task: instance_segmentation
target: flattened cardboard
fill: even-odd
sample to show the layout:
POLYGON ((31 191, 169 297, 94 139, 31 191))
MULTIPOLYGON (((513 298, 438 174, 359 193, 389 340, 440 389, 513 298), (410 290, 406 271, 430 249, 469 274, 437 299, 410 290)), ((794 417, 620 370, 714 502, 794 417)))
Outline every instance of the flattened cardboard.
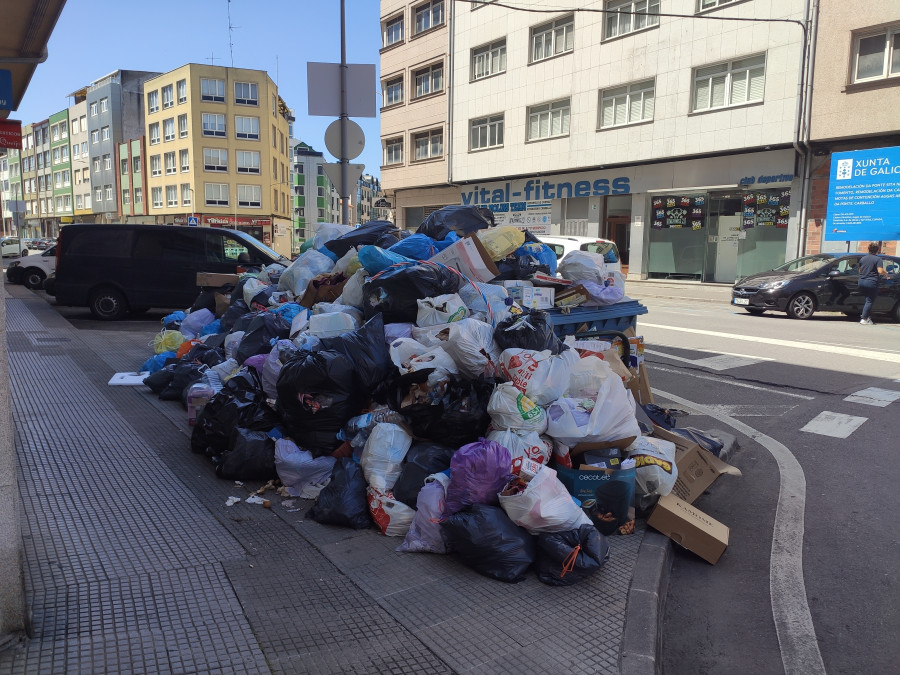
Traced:
POLYGON ((499 274, 499 270, 489 254, 477 236, 470 235, 456 242, 434 256, 429 260, 445 265, 458 271, 464 276, 471 280, 486 283, 492 280, 499 274))
POLYGON ((236 285, 241 277, 237 274, 198 272, 196 276, 196 284, 200 287, 204 287, 217 288, 226 285, 236 285))
POLYGON ((585 442, 577 444, 570 449, 570 455, 573 457, 591 450, 601 450, 609 448, 614 448, 625 449, 636 440, 636 436, 628 437, 627 438, 603 442, 585 442))
POLYGON ((691 504, 720 476, 724 474, 736 476, 742 476, 741 471, 723 461, 697 444, 660 427, 654 427, 653 436, 672 442, 676 445, 676 466, 679 473, 672 492, 681 499, 691 504))
POLYGON ((637 403, 641 405, 651 404, 654 402, 651 388, 650 387, 648 374, 645 365, 642 363, 637 369, 633 368, 628 370, 632 376, 625 384, 626 388, 630 390, 637 403))
POLYGON ((727 526, 703 513, 690 504, 671 494, 660 498, 657 504, 646 523, 685 548, 693 552, 711 564, 715 565, 728 546, 730 531, 727 526))
POLYGON ((564 290, 557 295, 554 303, 556 307, 575 307, 583 304, 589 300, 591 296, 582 284, 578 284, 564 290))
POLYGON ((349 278, 344 277, 338 284, 323 283, 334 275, 327 274, 323 274, 315 277, 310 281, 304 294, 298 303, 303 307, 310 308, 315 304, 321 302, 327 302, 331 303, 335 301, 340 297, 342 290, 349 278))
POLYGON ((549 287, 515 286, 507 288, 508 295, 523 307, 535 309, 549 309, 553 307, 555 289, 549 287))

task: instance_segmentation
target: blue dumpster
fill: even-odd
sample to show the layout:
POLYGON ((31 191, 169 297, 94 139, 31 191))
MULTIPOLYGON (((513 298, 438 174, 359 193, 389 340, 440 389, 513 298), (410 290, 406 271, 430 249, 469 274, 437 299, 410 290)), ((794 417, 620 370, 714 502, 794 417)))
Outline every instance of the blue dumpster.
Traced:
POLYGON ((623 332, 629 328, 637 330, 636 325, 637 316, 648 313, 648 309, 636 300, 630 300, 603 307, 590 307, 556 308, 548 310, 555 332, 560 338, 578 333, 592 332, 613 331, 623 332))

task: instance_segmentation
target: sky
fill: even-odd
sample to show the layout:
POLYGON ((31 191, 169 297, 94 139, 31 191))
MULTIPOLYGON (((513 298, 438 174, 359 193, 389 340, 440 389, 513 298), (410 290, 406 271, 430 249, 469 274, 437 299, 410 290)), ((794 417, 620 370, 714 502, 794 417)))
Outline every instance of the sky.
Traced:
MULTIPOLYGON (((190 62, 265 70, 278 86, 281 97, 295 112, 294 135, 332 159, 324 145, 324 131, 335 118, 307 115, 306 65, 308 61, 340 63, 340 1, 336 0, 128 0, 68 0, 48 44, 48 60, 38 66, 18 110, 9 115, 25 124, 45 119, 74 103, 67 95, 118 69, 166 72, 190 62), (229 50, 229 7, 232 29, 229 50)), ((377 73, 380 43, 379 0, 346 0, 347 63, 375 64, 377 73)), ((364 152, 352 162, 366 164, 365 172, 378 176, 381 159, 379 118, 353 118, 363 129, 366 141, 364 152)), ((382 105, 377 99, 376 110, 382 105)))

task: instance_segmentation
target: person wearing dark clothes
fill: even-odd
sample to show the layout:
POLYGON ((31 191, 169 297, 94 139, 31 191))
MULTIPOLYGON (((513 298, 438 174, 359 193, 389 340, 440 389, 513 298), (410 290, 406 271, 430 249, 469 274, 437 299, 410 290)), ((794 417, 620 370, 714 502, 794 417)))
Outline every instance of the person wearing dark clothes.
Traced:
POLYGON ((881 258, 877 255, 880 249, 879 244, 873 242, 868 245, 868 254, 862 257, 859 264, 859 289, 865 298, 865 302, 862 310, 860 324, 867 325, 873 325, 870 315, 874 302, 877 296, 880 278, 888 276, 881 258))

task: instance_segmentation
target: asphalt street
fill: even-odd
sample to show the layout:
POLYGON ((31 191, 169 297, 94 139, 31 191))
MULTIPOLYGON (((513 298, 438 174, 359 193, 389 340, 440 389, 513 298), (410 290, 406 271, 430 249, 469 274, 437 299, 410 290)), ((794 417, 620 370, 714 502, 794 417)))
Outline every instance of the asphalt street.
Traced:
POLYGON ((665 673, 781 672, 893 673, 900 656, 896 638, 900 628, 895 575, 900 530, 894 517, 899 472, 895 462, 900 404, 900 323, 864 327, 842 315, 822 314, 804 322, 777 315, 755 317, 727 305, 646 297, 641 300, 651 310, 638 324, 647 344, 646 358, 653 388, 660 402, 691 411, 679 425, 722 429, 738 434, 742 448, 731 461, 743 471, 743 478, 721 477, 695 505, 731 528, 730 546, 716 567, 681 549, 676 550, 664 623, 663 658, 665 673))

